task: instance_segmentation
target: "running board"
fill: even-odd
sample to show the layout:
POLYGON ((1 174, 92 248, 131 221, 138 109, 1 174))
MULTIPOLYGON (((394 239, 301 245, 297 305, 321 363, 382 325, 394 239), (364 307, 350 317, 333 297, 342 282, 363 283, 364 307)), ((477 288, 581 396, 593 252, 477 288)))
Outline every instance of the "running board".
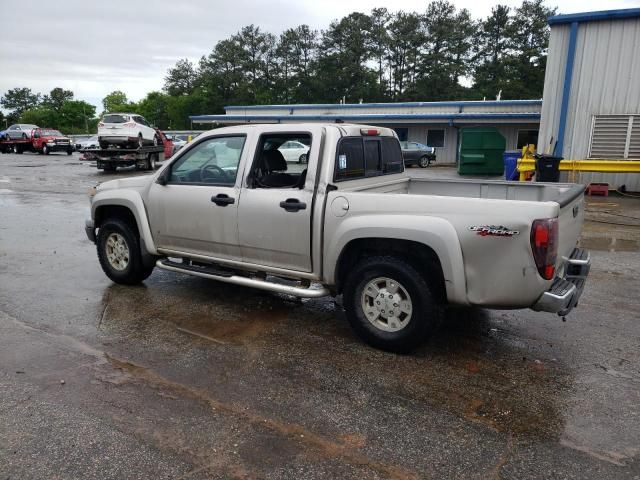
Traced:
POLYGON ((203 268, 201 269, 176 263, 165 259, 161 259, 156 262, 156 267, 169 271, 187 274, 200 277, 243 286, 250 287, 273 292, 292 295, 297 297, 310 298, 318 298, 330 295, 329 291, 326 287, 316 288, 297 287, 270 282, 269 281, 230 274, 227 272, 218 272, 212 268, 212 269, 203 268))

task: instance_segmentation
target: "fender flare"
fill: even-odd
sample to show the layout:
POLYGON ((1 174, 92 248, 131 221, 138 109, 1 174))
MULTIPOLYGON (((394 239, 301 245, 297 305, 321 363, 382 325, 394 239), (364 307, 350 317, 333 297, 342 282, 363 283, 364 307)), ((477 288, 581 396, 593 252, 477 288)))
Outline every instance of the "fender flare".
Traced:
POLYGON ((441 265, 444 279, 448 303, 467 305, 466 284, 463 255, 456 230, 448 221, 437 217, 410 215, 384 215, 376 214, 357 216, 347 218, 341 222, 331 238, 325 240, 325 252, 333 252, 324 257, 324 269, 326 283, 336 285, 337 263, 342 253, 350 241, 371 238, 381 238, 413 241, 424 245, 432 249, 437 255, 441 265))
POLYGON ((94 197, 91 208, 91 215, 94 220, 96 217, 96 212, 100 207, 111 206, 120 206, 125 207, 131 211, 135 219, 140 236, 141 244, 144 251, 151 255, 158 255, 152 235, 145 206, 140 194, 136 190, 120 189, 111 191, 107 190, 100 192, 94 197))

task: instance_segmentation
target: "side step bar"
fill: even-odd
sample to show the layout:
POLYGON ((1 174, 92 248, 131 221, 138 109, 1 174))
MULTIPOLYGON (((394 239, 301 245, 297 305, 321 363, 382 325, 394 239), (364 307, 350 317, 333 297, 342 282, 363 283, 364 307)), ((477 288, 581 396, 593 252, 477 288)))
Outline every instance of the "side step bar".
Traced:
POLYGON ((299 287, 280 284, 256 278, 251 278, 237 275, 224 271, 218 271, 213 268, 202 267, 202 268, 185 265, 167 260, 168 259, 161 259, 156 262, 156 267, 166 270, 181 273, 238 285, 260 289, 278 293, 282 293, 304 298, 318 298, 330 295, 329 291, 326 287, 316 288, 299 287))

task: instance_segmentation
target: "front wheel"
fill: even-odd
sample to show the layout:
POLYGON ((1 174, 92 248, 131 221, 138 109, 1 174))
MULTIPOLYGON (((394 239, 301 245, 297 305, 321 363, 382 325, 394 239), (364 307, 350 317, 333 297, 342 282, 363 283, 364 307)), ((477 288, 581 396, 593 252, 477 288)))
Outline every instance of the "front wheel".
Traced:
POLYGON ((441 315, 441 308, 436 299, 430 286, 422 274, 401 258, 389 256, 381 256, 363 259, 352 269, 345 282, 343 295, 345 312, 351 326, 364 341, 373 347, 399 353, 406 353, 419 346, 438 323, 441 315))
POLYGON ((138 147, 141 148, 144 146, 144 140, 141 133, 140 135, 139 133, 138 138, 138 147))
POLYGON ((426 168, 429 166, 430 162, 429 158, 426 156, 424 156, 420 158, 419 162, 419 166, 422 168, 426 168))
POLYGON ((72 155, 73 151, 71 148, 67 150, 67 154, 68 156, 72 155))
POLYGON ((102 268, 106 275, 113 281, 120 284, 131 285, 141 283, 153 272, 153 266, 147 268, 143 265, 138 234, 129 224, 117 218, 112 218, 107 220, 100 226, 97 238, 97 253, 102 268))
POLYGON ((50 153, 50 151, 48 147, 46 146, 48 145, 43 145, 42 149, 42 153, 46 155, 49 155, 50 153))

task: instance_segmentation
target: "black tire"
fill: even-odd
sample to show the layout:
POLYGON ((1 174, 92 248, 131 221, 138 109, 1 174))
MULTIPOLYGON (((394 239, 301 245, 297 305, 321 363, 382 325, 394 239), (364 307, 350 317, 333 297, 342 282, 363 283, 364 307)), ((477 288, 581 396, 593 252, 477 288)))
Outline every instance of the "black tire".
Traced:
POLYGON ((48 149, 46 145, 43 145, 42 149, 42 153, 45 155, 49 155, 50 154, 50 150, 48 149))
POLYGON ((22 133, 22 139, 26 139, 25 140, 29 137, 27 137, 26 133, 22 133))
POLYGON ((298 160, 298 163, 303 164, 303 163, 307 163, 307 154, 301 154, 298 160))
POLYGON ((158 146, 159 144, 159 139, 157 135, 154 135, 153 144, 153 146, 158 146))
POLYGON ((67 155, 70 155, 68 156, 72 155, 73 151, 70 147, 67 151, 67 155))
POLYGON ((142 262, 139 237, 136 231, 126 222, 118 218, 109 218, 100 227, 98 231, 97 242, 97 252, 101 267, 107 276, 113 281, 120 284, 129 285, 139 284, 151 275, 154 267, 145 267, 142 262), (128 253, 126 265, 123 269, 119 270, 114 267, 108 258, 107 249, 107 243, 110 237, 115 234, 123 240, 128 249, 128 253))
POLYGON ((350 272, 345 282, 343 293, 343 302, 347 318, 354 331, 367 343, 375 348, 398 353, 407 353, 420 345, 439 323, 442 313, 442 308, 438 303, 434 294, 434 290, 424 276, 413 267, 401 258, 390 256, 378 256, 362 259, 350 272), (393 280, 403 287, 408 294, 411 305, 411 314, 407 324, 398 331, 386 331, 376 326, 367 318, 363 308, 363 292, 368 283, 380 277, 384 277, 393 280))
POLYGON ((108 149, 109 145, 108 143, 103 141, 99 141, 100 150, 101 149, 108 149))
POLYGON ((109 163, 104 163, 103 166, 103 170, 106 172, 115 172, 117 167, 116 166, 116 165, 109 163))
POLYGON ((144 140, 141 133, 140 135, 139 133, 138 137, 138 141, 137 146, 140 148, 144 147, 144 140))
POLYGON ((428 157, 429 156, 422 156, 419 160, 418 166, 419 164, 420 168, 425 168, 429 167, 430 161, 428 157))

